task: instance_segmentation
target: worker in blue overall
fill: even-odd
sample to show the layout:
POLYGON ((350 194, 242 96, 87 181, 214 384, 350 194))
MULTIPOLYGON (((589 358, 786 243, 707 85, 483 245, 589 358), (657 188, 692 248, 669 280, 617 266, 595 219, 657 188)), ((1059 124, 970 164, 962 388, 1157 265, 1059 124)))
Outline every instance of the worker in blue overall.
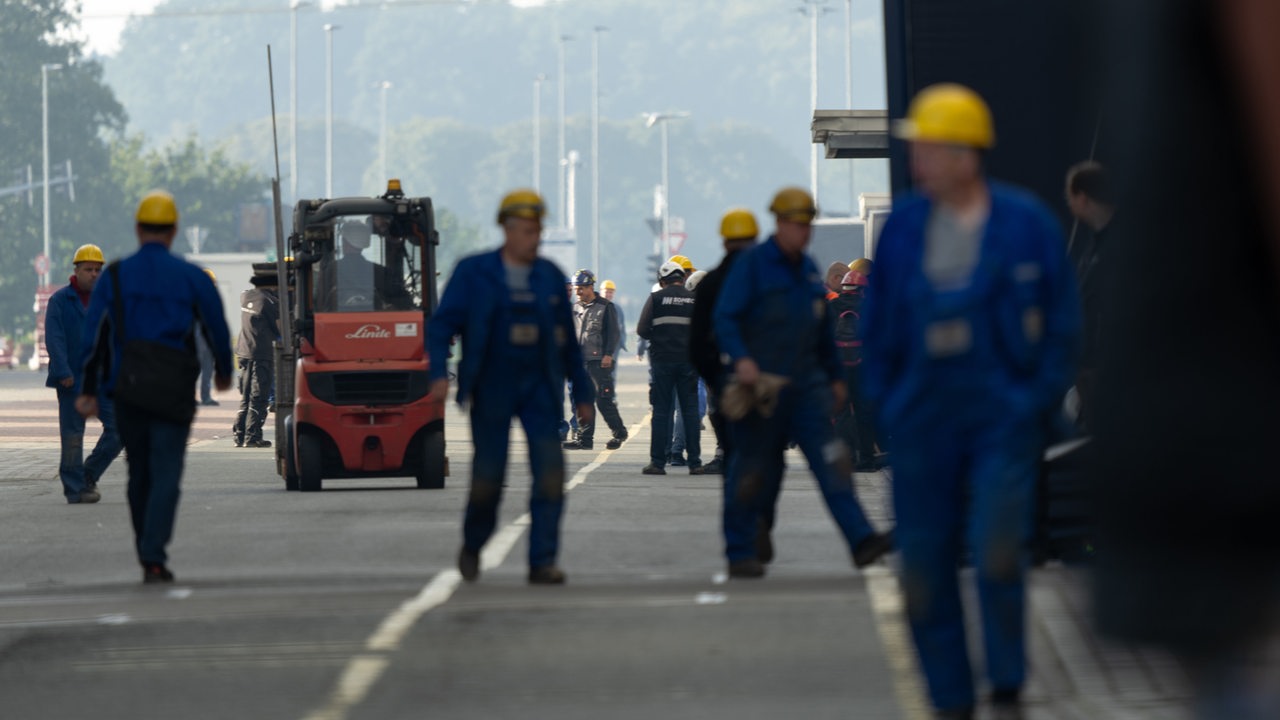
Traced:
POLYGON ((98 416, 102 424, 102 433, 87 460, 83 455, 83 438, 86 422, 74 408, 82 377, 81 333, 91 294, 104 265, 104 256, 98 245, 86 244, 77 249, 73 257, 74 274, 69 278, 69 283, 50 297, 45 318, 45 343, 49 358, 46 386, 56 388, 59 408, 59 422, 62 452, 59 473, 67 503, 75 504, 97 503, 100 498, 97 488, 98 481, 123 447, 116 429, 113 403, 104 398, 99 405, 98 416))
POLYGON ((1026 192, 986 179, 981 154, 995 144, 991 115, 983 99, 966 87, 946 83, 923 89, 912 102, 906 119, 895 124, 895 135, 910 142, 910 168, 919 193, 899 199, 881 237, 862 314, 864 391, 893 454, 896 533, 908 619, 932 701, 940 718, 972 719, 975 699, 957 569, 965 545, 971 550, 981 611, 983 639, 994 719, 1023 718, 1019 696, 1025 680, 1025 579, 1037 468, 1048 418, 1071 383, 1080 326, 1078 298, 1060 227, 1045 206, 1026 192))
POLYGON ((778 192, 770 207, 777 221, 776 233, 761 244, 743 250, 727 276, 713 314, 713 327, 722 353, 728 356, 733 374, 729 384, 752 389, 761 383, 784 382, 772 408, 757 408, 731 423, 732 451, 724 488, 724 528, 729 576, 737 578, 756 578, 765 575, 758 547, 773 552, 769 537, 757 538, 762 519, 773 517, 783 464, 780 459, 790 441, 797 442, 816 479, 825 502, 846 541, 856 567, 866 567, 892 548, 890 535, 876 531, 866 517, 854 492, 851 459, 847 445, 835 438, 830 420, 833 409, 844 402, 846 391, 834 341, 823 278, 806 252, 817 207, 808 192, 791 186, 778 192))
POLYGON ((220 392, 229 389, 231 380, 230 338, 220 297, 214 283, 202 269, 169 252, 177 232, 178 210, 171 194, 157 190, 145 196, 137 206, 135 232, 140 244, 137 252, 107 267, 97 283, 86 314, 81 341, 84 357, 84 374, 76 408, 85 418, 101 413, 103 399, 114 399, 119 434, 125 448, 128 471, 128 499, 138 559, 143 568, 143 583, 173 583, 166 548, 172 536, 179 499, 182 470, 196 404, 195 391, 199 370, 193 334, 202 332, 215 357, 215 385, 220 392))
POLYGON ((475 581, 480 573, 479 553, 495 530, 506 470, 511 419, 518 417, 528 440, 533 489, 530 495, 529 584, 564 584, 566 575, 556 564, 564 500, 565 464, 557 429, 562 415, 564 380, 572 381, 572 400, 584 424, 593 421, 594 386, 585 368, 563 282, 564 274, 553 262, 537 256, 546 204, 533 190, 515 190, 502 199, 497 219, 504 232, 504 243, 499 249, 460 260, 428 325, 426 344, 430 359, 431 400, 444 403, 448 390, 446 359, 451 339, 461 335, 461 358, 457 371, 457 402, 470 405, 472 438, 475 448, 470 491, 464 517, 463 540, 457 567, 464 580, 475 581))

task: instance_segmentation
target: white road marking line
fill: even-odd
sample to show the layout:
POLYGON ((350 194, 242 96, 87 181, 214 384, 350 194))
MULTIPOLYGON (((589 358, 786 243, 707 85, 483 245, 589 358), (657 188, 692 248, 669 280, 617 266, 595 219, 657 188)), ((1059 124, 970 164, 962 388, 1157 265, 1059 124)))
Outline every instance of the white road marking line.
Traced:
MULTIPOLYGON (((365 649, 371 653, 393 653, 422 615, 448 601, 462 581, 457 569, 446 569, 434 576, 415 597, 403 603, 385 619, 365 643, 365 649)), ((386 655, 363 654, 351 659, 326 705, 306 716, 305 720, 344 720, 349 710, 361 702, 391 662, 386 655)), ((525 513, 504 527, 490 539, 481 553, 482 569, 488 570, 499 567, 531 522, 530 514, 525 513)), ((590 473, 602 465, 612 451, 604 451, 591 463, 579 469, 565 488, 566 493, 585 482, 590 473)), ((647 416, 628 433, 641 429, 649 421, 647 416)))
POLYGON ((97 623, 103 625, 123 625, 131 622, 131 618, 128 614, 110 614, 99 616, 97 619, 97 623))
POLYGON ((728 598, 727 594, 716 592, 700 592, 695 597, 695 603, 699 605, 713 605, 724 604, 728 598))
POLYGON ((180 587, 168 591, 165 595, 166 598, 171 599, 180 600, 189 598, 193 593, 193 589, 180 587))
POLYGON ((866 584, 880 637, 889 665, 895 689, 905 720, 927 720, 932 717, 932 710, 920 677, 914 648, 904 614, 904 604, 896 578, 888 568, 872 567, 862 571, 866 584))

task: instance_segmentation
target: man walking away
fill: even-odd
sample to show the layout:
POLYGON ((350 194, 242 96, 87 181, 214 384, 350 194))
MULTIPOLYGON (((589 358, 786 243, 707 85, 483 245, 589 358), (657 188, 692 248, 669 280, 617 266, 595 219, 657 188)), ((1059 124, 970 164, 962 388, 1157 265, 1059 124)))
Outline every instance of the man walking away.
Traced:
POLYGON ((136 549, 145 583, 173 582, 166 549, 172 535, 187 441, 195 411, 195 386, 199 370, 192 334, 200 326, 215 354, 215 385, 220 392, 229 389, 231 380, 230 338, 218 292, 202 269, 169 253, 177 230, 178 210, 171 194, 156 190, 143 198, 137 209, 135 231, 140 244, 138 252, 110 266, 95 288, 86 317, 82 337, 86 360, 83 387, 75 406, 85 418, 100 412, 100 398, 115 399, 121 439, 126 450, 129 475, 128 496, 136 549))
POLYGON ((677 262, 668 261, 659 270, 660 289, 650 295, 642 311, 637 327, 637 335, 650 341, 649 351, 651 368, 650 401, 653 408, 653 419, 650 448, 650 463, 642 469, 643 474, 664 475, 674 411, 673 397, 680 403, 685 428, 689 474, 703 474, 700 452, 700 421, 697 410, 697 375, 690 358, 689 341, 694 302, 693 294, 684 287, 684 271, 677 262))

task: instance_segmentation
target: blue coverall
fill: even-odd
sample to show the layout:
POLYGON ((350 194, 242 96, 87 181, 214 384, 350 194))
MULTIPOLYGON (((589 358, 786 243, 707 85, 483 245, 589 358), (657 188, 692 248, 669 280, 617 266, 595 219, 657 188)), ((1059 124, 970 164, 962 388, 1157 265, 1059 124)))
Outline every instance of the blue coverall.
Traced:
POLYGON ((430 361, 429 381, 446 378, 449 343, 454 336, 461 335, 461 354, 457 374, 457 400, 460 405, 470 402, 474 455, 470 493, 464 517, 463 542, 467 551, 478 553, 495 530, 507 462, 511 417, 518 417, 527 436, 533 484, 530 500, 529 568, 554 565, 558 553, 559 527, 564 505, 565 464, 557 430, 563 411, 562 389, 567 378, 571 383, 574 405, 594 402, 594 386, 587 374, 563 284, 564 274, 550 261, 538 257, 530 270, 528 290, 510 290, 499 250, 468 257, 459 262, 427 327, 426 347, 430 361))
POLYGON ((783 467, 781 459, 789 439, 797 442, 815 477, 825 501, 851 551, 875 533, 855 496, 847 447, 834 437, 829 415, 834 401, 829 384, 842 378, 821 275, 807 254, 797 263, 789 262, 772 238, 741 253, 727 277, 714 311, 714 328, 721 351, 729 356, 731 365, 741 358, 752 357, 762 372, 787 376, 791 382, 782 390, 775 413, 767 420, 754 413, 731 425, 733 451, 725 481, 724 528, 727 560, 731 563, 754 558, 757 523, 771 524, 783 467))
MULTIPOLYGON (((151 242, 142 244, 136 253, 118 262, 121 288, 117 289, 108 268, 104 268, 93 292, 85 320, 81 342, 84 349, 85 376, 82 392, 99 398, 112 398, 123 349, 116 342, 113 307, 117 291, 122 294, 125 340, 151 341, 184 350, 198 320, 214 353, 217 376, 231 376, 230 338, 221 300, 212 280, 201 268, 171 254, 163 243, 151 242), (104 355, 110 352, 109 374, 100 378, 104 355)), ((171 538, 180 492, 180 482, 190 425, 163 420, 139 408, 120 403, 116 406, 120 435, 127 452, 129 482, 127 491, 139 562, 145 566, 167 563, 166 547, 171 538)))
POLYGON ((974 707, 974 691, 966 641, 957 568, 963 545, 972 551, 980 602, 987 673, 995 693, 1017 693, 1025 681, 1025 593, 1026 545, 1031 530, 1037 469, 1048 415, 1070 384, 1080 325, 1076 286, 1058 223, 1038 201, 1021 190, 992 183, 990 212, 969 282, 937 289, 924 272, 926 229, 933 209, 930 200, 911 195, 895 208, 881 236, 862 314, 864 390, 892 450, 896 528, 909 621, 933 703, 940 711, 974 707))
POLYGON ((104 429, 88 458, 83 458, 83 437, 86 421, 75 409, 75 399, 79 393, 83 374, 81 344, 81 336, 87 309, 80 298, 74 283, 60 289, 50 297, 45 320, 45 343, 49 358, 46 386, 56 389, 59 408, 59 421, 61 440, 61 456, 59 472, 65 495, 69 503, 78 503, 82 492, 94 485, 121 451, 122 446, 116 427, 113 402, 105 398, 100 402, 98 416, 104 429), (62 381, 70 376, 74 381, 70 387, 63 386, 62 381))

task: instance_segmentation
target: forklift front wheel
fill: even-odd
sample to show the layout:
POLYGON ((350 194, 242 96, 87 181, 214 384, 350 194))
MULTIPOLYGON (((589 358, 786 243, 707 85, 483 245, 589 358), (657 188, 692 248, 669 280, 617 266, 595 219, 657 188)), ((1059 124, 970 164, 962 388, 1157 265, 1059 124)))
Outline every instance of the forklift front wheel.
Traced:
POLYGON ((422 436, 422 465, 417 476, 417 487, 421 489, 442 489, 445 485, 445 444, 443 428, 425 432, 422 436))
POLYGON ((323 452, 323 443, 320 437, 313 433, 307 433, 298 435, 298 473, 299 489, 304 492, 319 492, 322 488, 323 452))

